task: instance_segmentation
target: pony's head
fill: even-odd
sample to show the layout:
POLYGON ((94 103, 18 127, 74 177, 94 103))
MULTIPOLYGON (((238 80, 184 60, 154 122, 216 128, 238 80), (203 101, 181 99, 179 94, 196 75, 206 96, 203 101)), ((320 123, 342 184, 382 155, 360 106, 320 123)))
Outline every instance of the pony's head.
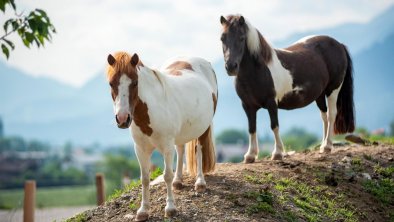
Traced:
POLYGON ((114 104, 115 119, 119 128, 129 128, 132 121, 132 118, 134 113, 135 103, 138 97, 138 67, 143 65, 140 61, 138 55, 134 53, 132 57, 127 52, 118 52, 113 55, 109 54, 107 58, 108 65, 107 72, 107 78, 109 82, 111 89, 111 93, 114 104))
POLYGON ((225 67, 227 71, 228 75, 232 76, 237 75, 242 58, 245 50, 246 44, 246 37, 248 29, 243 16, 235 15, 230 15, 225 18, 221 15, 220 21, 223 27, 223 31, 221 37, 222 44, 225 63, 225 67))
POLYGON ((226 17, 221 16, 220 21, 223 27, 223 31, 221 37, 222 44, 224 57, 225 61, 225 67, 227 71, 228 75, 233 76, 237 75, 239 71, 240 64, 246 50, 258 63, 262 58, 265 62, 271 59, 271 49, 257 29, 252 26, 243 16, 239 15, 230 15, 226 17))

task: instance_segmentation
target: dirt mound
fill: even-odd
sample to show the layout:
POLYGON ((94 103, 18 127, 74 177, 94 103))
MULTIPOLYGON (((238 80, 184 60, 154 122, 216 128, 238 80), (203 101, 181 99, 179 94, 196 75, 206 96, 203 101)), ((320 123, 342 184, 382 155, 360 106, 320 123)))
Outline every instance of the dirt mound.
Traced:
MULTIPOLYGON (((206 193, 198 194, 194 191, 194 179, 186 176, 184 180, 184 188, 180 191, 175 191, 176 205, 179 212, 175 218, 164 218, 164 213, 166 188, 164 183, 160 183, 151 187, 151 213, 149 221, 292 221, 394 221, 394 145, 384 145, 368 146, 350 146, 338 147, 330 154, 326 155, 313 151, 297 153, 287 157, 282 161, 271 161, 267 159, 260 160, 252 164, 232 164, 228 163, 218 164, 215 172, 206 176, 207 188, 206 193)), ((78 215, 79 221, 133 221, 135 214, 140 202, 140 187, 136 186, 112 201, 108 201, 105 205, 78 215)), ((77 220, 77 216, 70 220, 77 220)))

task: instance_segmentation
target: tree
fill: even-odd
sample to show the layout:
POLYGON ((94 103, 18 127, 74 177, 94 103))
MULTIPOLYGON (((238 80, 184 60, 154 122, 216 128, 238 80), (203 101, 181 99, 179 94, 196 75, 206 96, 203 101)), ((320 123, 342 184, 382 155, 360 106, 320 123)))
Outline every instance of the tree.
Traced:
POLYGON ((248 140, 248 136, 247 135, 244 131, 233 129, 229 129, 225 130, 218 135, 216 139, 217 142, 223 144, 246 144, 248 140))
POLYGON ((289 148, 295 150, 302 150, 306 149, 310 146, 318 142, 318 139, 316 135, 308 132, 305 129, 301 128, 293 127, 295 128, 292 128, 284 134, 283 139, 284 145, 289 148))
POLYGON ((2 51, 5 57, 8 59, 10 55, 10 51, 15 49, 15 44, 7 38, 12 34, 16 32, 19 36, 27 48, 34 44, 38 47, 43 46, 46 41, 51 41, 52 34, 56 32, 55 28, 44 10, 38 9, 31 11, 26 15, 23 12, 18 14, 14 0, 0 0, 0 10, 5 14, 7 7, 11 7, 14 12, 15 17, 9 19, 4 23, 3 28, 5 33, 0 37, 0 42, 2 51))

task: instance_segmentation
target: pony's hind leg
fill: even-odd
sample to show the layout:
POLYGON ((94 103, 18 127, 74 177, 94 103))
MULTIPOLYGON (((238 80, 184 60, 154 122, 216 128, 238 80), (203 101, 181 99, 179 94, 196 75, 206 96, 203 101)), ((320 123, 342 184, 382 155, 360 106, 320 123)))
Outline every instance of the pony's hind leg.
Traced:
POLYGON ((338 95, 341 87, 340 85, 337 89, 333 90, 331 94, 327 97, 328 107, 327 117, 328 123, 327 129, 326 136, 322 144, 321 143, 320 152, 323 153, 330 153, 333 147, 332 138, 334 134, 334 126, 337 113, 337 101, 338 95))
POLYGON ((324 92, 316 101, 316 103, 319 109, 320 109, 322 121, 323 123, 323 129, 322 138, 321 147, 322 149, 325 140, 327 136, 328 128, 328 122, 327 111, 327 107, 326 100, 324 92))
POLYGON ((272 106, 272 107, 268 109, 269 114, 271 122, 271 128, 274 134, 275 140, 275 145, 274 149, 272 153, 271 160, 282 160, 283 158, 284 148, 283 143, 280 137, 279 132, 279 126, 278 119, 277 108, 276 106, 272 106))
POLYGON ((206 183, 203 172, 202 153, 202 146, 199 141, 196 146, 197 150, 197 157, 196 155, 197 161, 197 176, 195 184, 195 190, 198 192, 204 192, 206 188, 206 183))
POLYGON ((247 116, 248 120, 249 130, 249 145, 247 153, 244 156, 244 163, 253 163, 257 159, 259 150, 258 146, 258 142, 256 132, 256 114, 257 110, 253 109, 250 108, 243 104, 243 107, 247 116))
POLYGON ((184 147, 184 145, 178 145, 176 146, 177 156, 177 163, 175 177, 173 181, 172 185, 175 190, 180 190, 182 187, 182 183, 183 165, 184 147))

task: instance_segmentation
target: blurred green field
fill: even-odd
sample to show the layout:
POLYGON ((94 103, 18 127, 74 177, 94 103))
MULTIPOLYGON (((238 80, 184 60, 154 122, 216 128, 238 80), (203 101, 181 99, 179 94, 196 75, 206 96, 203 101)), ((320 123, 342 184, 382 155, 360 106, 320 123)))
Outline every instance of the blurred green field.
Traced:
MULTIPOLYGON (((62 187, 42 188, 38 187, 36 193, 36 207, 41 208, 56 207, 71 206, 96 205, 96 188, 92 185, 87 186, 74 186, 62 187)), ((0 209, 8 209, 23 208, 23 189, 14 189, 12 190, 0 190, 0 209)), ((106 186, 106 196, 112 195, 113 190, 113 186, 106 186)))

